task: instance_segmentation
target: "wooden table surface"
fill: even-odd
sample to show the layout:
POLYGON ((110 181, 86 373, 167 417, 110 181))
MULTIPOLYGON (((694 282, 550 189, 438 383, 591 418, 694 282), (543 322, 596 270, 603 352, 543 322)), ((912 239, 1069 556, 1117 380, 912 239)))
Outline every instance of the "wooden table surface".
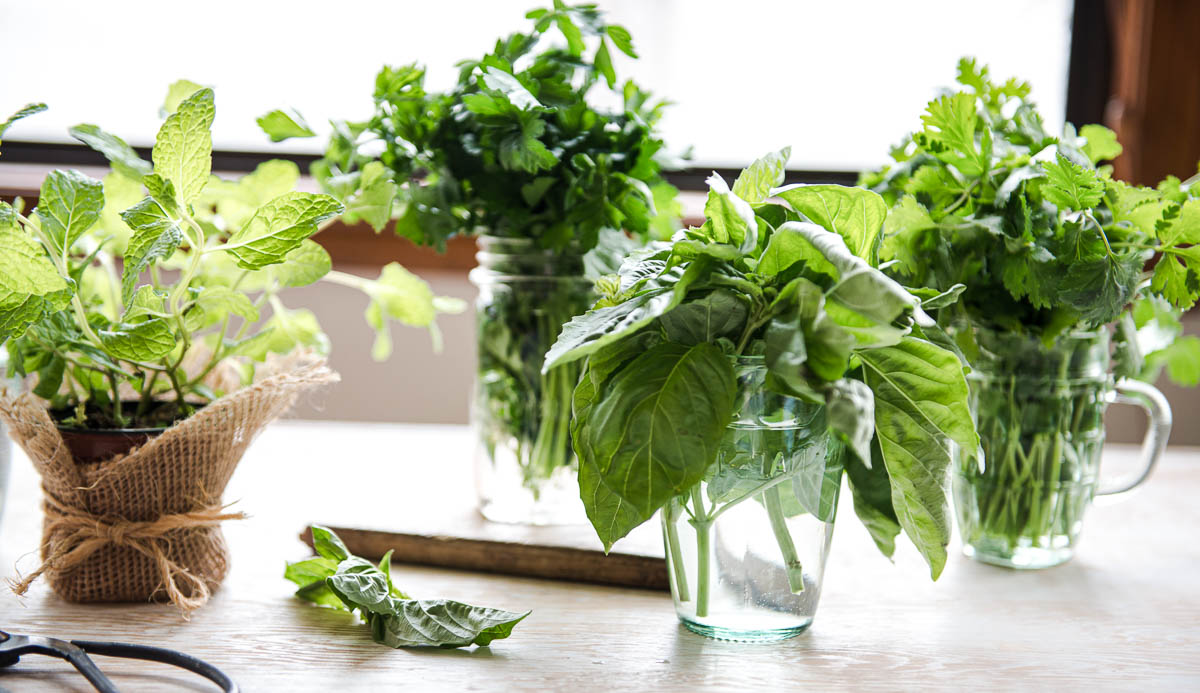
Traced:
MULTIPOLYGON (((296 536, 308 521, 344 521, 358 514, 370 521, 422 507, 440 483, 470 488, 469 439, 463 427, 347 424, 288 421, 271 426, 249 450, 225 497, 253 517, 226 525, 234 563, 222 590, 187 622, 168 605, 79 605, 64 603, 40 583, 24 598, 0 592, 0 630, 65 638, 130 641, 176 648, 213 662, 249 691, 400 690, 783 690, 1048 689, 1200 690, 1200 451, 1173 448, 1148 484, 1122 502, 1098 505, 1089 513, 1077 557, 1065 566, 1038 572, 1018 572, 977 564, 954 553, 938 583, 931 583, 915 550, 902 547, 894 565, 879 556, 844 495, 819 613, 811 630, 782 644, 756 645, 715 641, 691 634, 679 626, 667 593, 502 577, 398 565, 392 570, 398 586, 419 597, 442 597, 532 613, 508 639, 472 650, 394 650, 378 645, 348 615, 299 603, 282 577, 284 562, 309 555, 296 536)), ((0 532, 0 576, 33 569, 41 519, 36 474, 18 452, 0 532)), ((28 656, 14 668, 0 671, 0 691, 91 690, 64 662, 28 656)), ((159 665, 101 659, 101 665, 123 690, 214 690, 207 682, 159 665)), ((1110 447, 1104 461, 1109 471, 1132 462, 1133 448, 1110 447)))

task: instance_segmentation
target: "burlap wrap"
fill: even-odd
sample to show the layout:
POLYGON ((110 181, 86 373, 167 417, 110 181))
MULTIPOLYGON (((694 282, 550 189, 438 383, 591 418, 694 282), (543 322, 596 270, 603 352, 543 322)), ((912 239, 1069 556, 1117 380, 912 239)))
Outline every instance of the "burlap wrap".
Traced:
POLYGON ((227 573, 228 553, 219 522, 245 516, 223 510, 220 497, 247 446, 265 425, 285 412, 304 389, 339 379, 321 360, 291 359, 257 382, 218 399, 126 455, 92 464, 76 464, 42 401, 30 394, 0 399, 0 416, 41 475, 45 512, 41 550, 43 566, 13 586, 20 594, 42 573, 55 592, 66 600, 78 602, 122 602, 168 600, 186 612, 203 605, 227 573))

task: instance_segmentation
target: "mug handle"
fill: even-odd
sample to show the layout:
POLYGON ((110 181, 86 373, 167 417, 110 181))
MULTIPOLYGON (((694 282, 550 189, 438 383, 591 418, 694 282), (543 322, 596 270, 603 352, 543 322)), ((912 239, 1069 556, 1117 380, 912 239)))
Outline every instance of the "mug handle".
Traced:
POLYGON ((1154 386, 1137 380, 1122 379, 1117 381, 1110 395, 1110 401, 1114 403, 1136 405, 1144 409, 1149 417, 1148 429, 1141 448, 1141 472, 1117 479, 1112 485, 1097 490, 1095 496, 1108 496, 1126 492, 1140 485, 1147 479, 1165 451, 1172 424, 1172 413, 1168 402, 1163 394, 1154 386))

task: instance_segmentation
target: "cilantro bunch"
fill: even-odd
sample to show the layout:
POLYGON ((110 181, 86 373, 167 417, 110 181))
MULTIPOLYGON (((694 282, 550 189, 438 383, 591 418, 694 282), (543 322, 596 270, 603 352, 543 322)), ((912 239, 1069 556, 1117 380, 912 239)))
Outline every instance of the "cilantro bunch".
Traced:
POLYGON ((1072 329, 1092 329, 1118 321, 1126 359, 1119 368, 1148 376, 1148 365, 1165 362, 1176 379, 1200 380, 1200 339, 1179 338, 1179 312, 1192 306, 1200 295, 1200 206, 1192 186, 1171 177, 1154 189, 1111 179, 1111 167, 1097 165, 1122 153, 1113 132, 1099 125, 1067 126, 1060 137, 1049 134, 1030 96, 1029 84, 1011 79, 1001 85, 991 80, 987 68, 966 57, 958 62, 958 89, 929 102, 920 127, 891 152, 892 163, 861 176, 861 184, 883 195, 891 207, 880 255, 893 263, 888 271, 912 284, 943 291, 959 283, 966 287, 951 313, 985 326, 1038 336, 1047 341, 1072 329))
MULTIPOLYGON (((329 343, 311 310, 286 308, 280 292, 323 279, 361 289, 371 298, 366 318, 381 331, 377 351, 386 351, 387 320, 433 328, 436 313, 458 307, 434 297, 428 285, 393 262, 376 281, 332 271, 329 254, 309 238, 343 211, 343 205, 330 195, 294 191, 300 173, 291 162, 268 161, 237 181, 211 175, 211 128, 215 115, 214 92, 184 80, 171 87, 150 161, 143 160, 124 140, 89 123, 71 128, 72 135, 108 157, 113 169, 101 182, 76 171, 53 170, 42 183, 37 207, 26 215, 21 199, 14 205, 0 203, 0 342, 7 341, 10 374, 38 376, 34 393, 48 400, 62 424, 92 428, 150 427, 166 425, 222 394, 209 375, 222 365, 246 383, 269 353, 286 353, 300 347, 326 352, 329 343)), ((27 107, 18 116, 39 110, 27 107)))
MULTIPOLYGON (((351 218, 362 217, 380 230, 391 215, 391 196, 398 198, 396 232, 417 242, 443 248, 447 239, 457 234, 485 233, 504 237, 533 239, 540 248, 590 250, 596 245, 600 229, 621 229, 644 235, 654 227, 668 236, 677 210, 674 189, 661 178, 659 157, 664 143, 653 131, 664 106, 629 80, 618 90, 612 51, 637 58, 628 30, 607 22, 594 5, 569 6, 557 0, 552 8, 528 12, 532 30, 499 39, 491 52, 478 59, 461 61, 457 84, 446 92, 427 91, 424 69, 416 64, 385 68, 376 76, 373 117, 364 122, 336 122, 325 156, 312 169, 327 190, 346 203, 351 218), (620 102, 615 111, 597 103, 603 100, 620 102), (549 42, 552 32, 564 41, 549 42)), ((279 110, 265 116, 259 122, 274 140, 312 134, 303 121, 279 110)))

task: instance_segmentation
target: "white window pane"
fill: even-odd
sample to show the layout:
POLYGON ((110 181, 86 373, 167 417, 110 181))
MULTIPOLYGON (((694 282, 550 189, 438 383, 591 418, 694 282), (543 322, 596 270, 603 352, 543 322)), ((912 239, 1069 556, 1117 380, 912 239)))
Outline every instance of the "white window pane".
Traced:
MULTIPOLYGON (((767 150, 793 145, 792 168, 851 170, 880 162, 889 146, 919 123, 919 113, 938 87, 952 83, 957 57, 970 54, 991 65, 996 77, 1018 76, 1031 82, 1049 128, 1057 131, 1064 117, 1072 3, 1068 0, 1009 0, 1000 11, 994 1, 943 0, 790 2, 786 0, 603 0, 597 4, 632 31, 642 61, 618 60, 618 70, 676 103, 662 123, 671 146, 680 149, 693 144, 696 166, 740 166, 767 150)), ((419 61, 430 66, 429 86, 446 87, 455 79, 454 61, 483 54, 499 35, 527 27, 523 15, 537 0, 420 1, 366 0, 267 2, 215 0, 202 4, 139 0, 92 2, 4 0, 0 3, 0 46, 4 46, 4 68, 0 70, 0 112, 8 113, 28 101, 46 101, 52 110, 23 122, 9 134, 19 140, 70 141, 65 128, 81 121, 93 122, 139 145, 149 145, 158 125, 157 110, 168 83, 183 77, 216 87, 218 114, 213 133, 217 150, 318 151, 319 139, 272 147, 257 129, 253 119, 274 107, 294 106, 316 127, 329 118, 360 118, 370 114, 374 74, 380 65, 419 61)))

